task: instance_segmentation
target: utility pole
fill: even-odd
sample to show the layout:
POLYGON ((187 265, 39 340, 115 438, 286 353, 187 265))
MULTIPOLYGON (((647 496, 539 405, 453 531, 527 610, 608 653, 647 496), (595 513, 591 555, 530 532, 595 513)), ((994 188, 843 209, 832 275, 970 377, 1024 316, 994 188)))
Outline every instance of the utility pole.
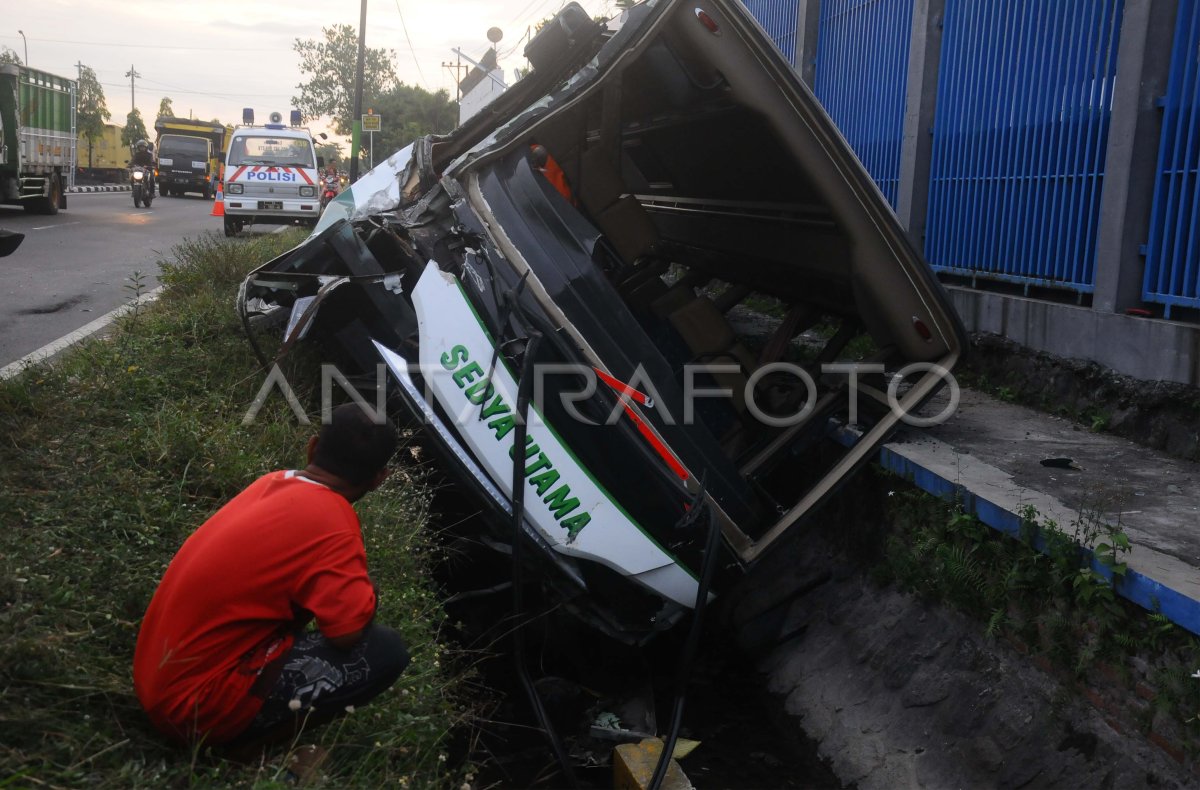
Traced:
POLYGON ((361 0, 356 75, 353 102, 351 156, 349 180, 352 185, 357 180, 361 139, 362 93, 363 74, 365 66, 365 27, 367 11, 367 0, 361 0))
POLYGON ((460 85, 462 78, 462 70, 470 71, 470 67, 462 65, 461 58, 461 53, 456 53, 458 56, 456 62, 442 62, 441 66, 453 73, 456 86, 456 102, 461 101, 461 92, 460 85))
POLYGON ((136 111, 135 94, 135 79, 143 76, 137 73, 133 65, 131 63, 131 69, 124 76, 129 77, 131 81, 131 112, 136 111))

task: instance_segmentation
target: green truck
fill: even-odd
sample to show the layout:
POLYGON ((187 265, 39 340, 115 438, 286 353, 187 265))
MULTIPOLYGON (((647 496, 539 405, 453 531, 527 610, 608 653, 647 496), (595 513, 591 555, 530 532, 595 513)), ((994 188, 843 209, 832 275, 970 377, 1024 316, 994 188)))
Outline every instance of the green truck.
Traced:
POLYGON ((76 81, 23 66, 0 64, 0 203, 21 205, 33 213, 54 214, 66 206, 66 189, 72 185, 76 159, 76 81))
POLYGON ((200 192, 206 200, 214 195, 219 174, 218 155, 224 152, 227 128, 219 123, 160 116, 155 122, 159 190, 163 196, 180 195, 186 192, 200 192))

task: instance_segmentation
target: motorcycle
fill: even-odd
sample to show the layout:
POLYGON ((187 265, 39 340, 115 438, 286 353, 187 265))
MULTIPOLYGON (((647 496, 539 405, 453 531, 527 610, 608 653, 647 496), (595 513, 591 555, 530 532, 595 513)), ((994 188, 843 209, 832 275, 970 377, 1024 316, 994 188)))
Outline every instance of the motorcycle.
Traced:
POLYGON ((322 211, 338 195, 340 187, 340 180, 335 176, 325 176, 322 181, 322 193, 320 205, 322 211))
POLYGON ((133 199, 135 207, 143 207, 150 208, 154 194, 153 171, 149 166, 136 165, 131 168, 130 182, 133 199))

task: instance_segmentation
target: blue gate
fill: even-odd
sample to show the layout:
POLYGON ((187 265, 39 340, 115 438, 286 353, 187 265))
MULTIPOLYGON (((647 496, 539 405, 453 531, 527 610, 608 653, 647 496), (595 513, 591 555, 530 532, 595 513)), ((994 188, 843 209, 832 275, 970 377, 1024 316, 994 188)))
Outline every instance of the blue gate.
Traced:
POLYGON ((796 48, 799 0, 743 0, 745 6, 758 21, 790 63, 796 65, 796 48))
POLYGON ((925 255, 938 271, 1088 292, 1093 291, 1096 237, 1123 0, 947 0, 934 125, 925 255))
POLYGON ((896 207, 907 87, 913 0, 822 0, 820 10, 814 92, 892 206, 896 207))
POLYGON ((1179 6, 1167 92, 1164 102, 1164 114, 1146 260, 1143 300, 1165 304, 1165 315, 1169 318, 1172 305, 1200 307, 1200 249, 1197 245, 1200 229, 1198 223, 1200 204, 1198 169, 1200 157, 1200 80, 1198 76, 1197 52, 1200 45, 1200 10, 1195 2, 1181 2, 1179 6))

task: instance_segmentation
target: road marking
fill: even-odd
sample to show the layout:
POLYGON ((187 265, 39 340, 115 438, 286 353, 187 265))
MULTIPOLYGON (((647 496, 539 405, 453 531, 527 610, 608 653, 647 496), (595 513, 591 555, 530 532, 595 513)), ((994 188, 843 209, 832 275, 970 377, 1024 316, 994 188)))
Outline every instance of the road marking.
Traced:
POLYGON ((32 352, 0 369, 0 380, 7 380, 14 377, 30 366, 54 356, 66 348, 87 338, 105 328, 121 316, 132 310, 135 305, 142 306, 157 300, 163 287, 159 286, 142 295, 138 300, 121 306, 105 314, 82 327, 32 352))
POLYGON ((66 226, 71 225, 81 224, 83 221, 75 221, 69 222, 61 223, 49 226, 34 227, 30 230, 40 230, 57 228, 66 226))

